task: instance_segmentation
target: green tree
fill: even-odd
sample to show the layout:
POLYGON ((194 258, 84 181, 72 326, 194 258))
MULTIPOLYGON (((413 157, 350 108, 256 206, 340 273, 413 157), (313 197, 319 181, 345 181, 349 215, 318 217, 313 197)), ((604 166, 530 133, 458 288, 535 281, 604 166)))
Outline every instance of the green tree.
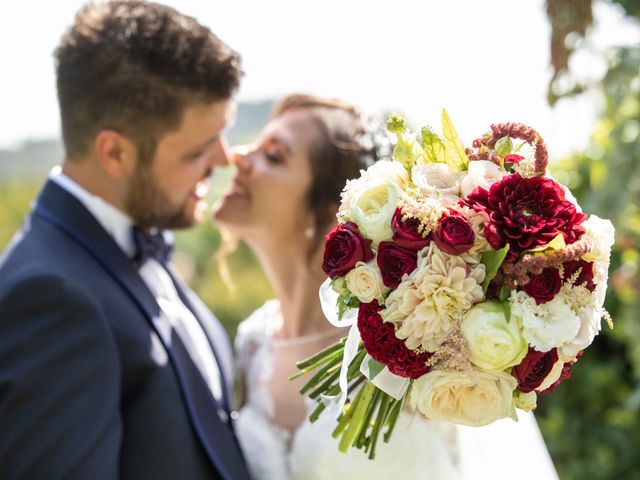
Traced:
MULTIPOLYGON (((597 89, 606 100, 604 109, 587 150, 554 165, 556 178, 571 187, 585 211, 611 219, 616 227, 616 243, 613 250, 608 294, 605 306, 614 318, 615 326, 611 332, 606 328, 574 368, 571 380, 562 384, 550 395, 540 397, 539 422, 561 478, 566 479, 640 479, 640 325, 637 313, 640 309, 640 162, 640 47, 617 47, 610 56, 608 72, 597 85, 588 85, 577 77, 563 84, 571 86, 563 92, 555 82, 564 75, 570 75, 568 59, 574 50, 566 40, 569 35, 587 35, 592 19, 591 0, 548 0, 547 7, 552 27, 552 58, 555 74, 550 83, 549 99, 552 104, 564 97, 579 94, 588 89, 597 89)), ((640 0, 623 0, 612 2, 621 6, 628 15, 640 18, 640 0)))

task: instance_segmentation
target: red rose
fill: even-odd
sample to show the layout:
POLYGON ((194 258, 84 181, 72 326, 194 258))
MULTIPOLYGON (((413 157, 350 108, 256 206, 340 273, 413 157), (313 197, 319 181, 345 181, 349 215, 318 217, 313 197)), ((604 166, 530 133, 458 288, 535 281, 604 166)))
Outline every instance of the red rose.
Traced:
POLYGON ((511 372, 518 382, 518 389, 523 393, 528 393, 537 389, 548 375, 559 358, 555 348, 547 352, 539 352, 530 347, 528 353, 519 365, 514 367, 511 372))
POLYGON ((568 362, 564 363, 560 376, 553 384, 546 389, 537 393, 541 394, 547 393, 552 391, 556 388, 558 384, 567 379, 571 377, 571 371, 572 367, 582 355, 585 351, 579 351, 576 356, 576 360, 573 362, 568 362))
POLYGON ((477 211, 482 211, 488 214, 490 222, 485 225, 484 232, 487 240, 495 250, 510 245, 507 261, 515 261, 521 252, 549 243, 561 232, 567 245, 574 242, 586 231, 581 224, 587 219, 586 215, 577 211, 574 204, 565 199, 564 191, 558 183, 548 178, 542 177, 522 178, 518 173, 505 176, 487 190, 478 186, 467 198, 465 203, 477 211))
POLYGON ((430 241, 430 237, 424 238, 419 232, 420 222, 417 218, 410 217, 403 221, 402 220, 403 212, 398 208, 394 213, 391 224, 393 232, 393 241, 398 245, 403 248, 417 251, 429 245, 430 241))
POLYGON ((523 156, 516 154, 510 154, 505 157, 504 162, 504 163, 519 164, 521 160, 525 159, 524 158, 523 156))
POLYGON ((395 288, 401 283, 404 273, 409 274, 416 268, 417 262, 417 252, 403 248, 392 242, 380 242, 377 254, 377 263, 379 267, 384 285, 390 288, 395 288))
POLYGON ((433 239, 440 250, 453 255, 457 255, 466 252, 473 246, 475 235, 471 226, 465 217, 456 211, 451 211, 442 215, 439 221, 437 230, 433 233, 433 239))
POLYGON ((375 299, 372 303, 360 305, 358 315, 358 327, 367 353, 375 360, 387 366, 390 372, 401 377, 416 379, 430 371, 427 362, 433 353, 426 352, 418 354, 407 348, 403 340, 398 339, 395 335, 395 328, 392 323, 383 321, 379 314, 382 308, 375 299))
POLYGON ((347 222, 339 225, 327 235, 322 268, 327 275, 332 278, 345 275, 360 261, 367 262, 373 258, 373 253, 371 249, 371 240, 362 237, 356 224, 352 222, 347 222))
POLYGON ((575 260, 563 263, 563 280, 568 281, 580 268, 580 273, 575 280, 574 285, 584 285, 592 293, 595 289, 595 285, 593 281, 594 273, 593 267, 594 267, 593 262, 587 262, 583 260, 575 260))
POLYGON ((535 299, 537 305, 545 303, 553 299, 558 292, 559 292, 563 282, 558 269, 554 268, 547 268, 537 275, 530 275, 530 281, 522 289, 529 295, 535 299))

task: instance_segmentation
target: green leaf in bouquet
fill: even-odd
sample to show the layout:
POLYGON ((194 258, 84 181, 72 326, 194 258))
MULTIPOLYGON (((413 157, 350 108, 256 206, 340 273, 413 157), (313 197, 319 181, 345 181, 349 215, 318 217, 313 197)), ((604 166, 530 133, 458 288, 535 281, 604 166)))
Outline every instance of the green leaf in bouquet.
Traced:
POLYGON ((501 302, 505 302, 509 299, 511 292, 510 290, 502 286, 499 292, 499 296, 498 297, 501 302))
POLYGON ((505 157, 513 152, 513 143, 510 137, 506 136, 497 140, 494 149, 495 147, 496 154, 498 154, 502 162, 505 157))
POLYGON ((541 253, 547 250, 563 250, 566 246, 563 234, 559 233, 556 237, 546 244, 532 249, 527 250, 523 253, 528 254, 537 253, 541 253))
POLYGON ((426 161, 436 163, 445 163, 445 148, 442 140, 430 127, 426 126, 421 128, 421 145, 424 151, 426 161))
POLYGON ((337 300, 338 314, 338 319, 342 320, 346 312, 352 308, 357 308, 360 306, 360 302, 357 297, 350 293, 339 295, 337 300))
POLYGON ((445 153, 445 161, 453 170, 467 170, 469 161, 465 151, 464 145, 460 139, 458 134, 446 110, 442 109, 442 131, 444 139, 445 153))
POLYGON ((485 294, 490 283, 495 277, 507 254, 509 249, 508 243, 506 246, 498 250, 491 250, 483 253, 482 256, 481 261, 485 266, 485 278, 482 285, 485 294))
POLYGON ((368 362, 369 372, 369 379, 372 380, 385 368, 385 365, 379 362, 372 358, 370 358, 368 362))

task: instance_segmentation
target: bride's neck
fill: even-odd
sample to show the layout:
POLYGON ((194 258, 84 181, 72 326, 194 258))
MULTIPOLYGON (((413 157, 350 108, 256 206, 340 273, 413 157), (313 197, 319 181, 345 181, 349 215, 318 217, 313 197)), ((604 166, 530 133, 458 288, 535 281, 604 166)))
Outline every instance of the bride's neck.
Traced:
POLYGON ((324 317, 319 303, 318 294, 319 287, 326 277, 321 268, 321 256, 316 252, 313 257, 308 258, 306 242, 292 240, 289 244, 283 245, 281 241, 275 242, 267 242, 251 245, 257 256, 269 280, 280 303, 283 317, 282 329, 277 334, 282 338, 294 338, 327 330, 328 324, 324 317))

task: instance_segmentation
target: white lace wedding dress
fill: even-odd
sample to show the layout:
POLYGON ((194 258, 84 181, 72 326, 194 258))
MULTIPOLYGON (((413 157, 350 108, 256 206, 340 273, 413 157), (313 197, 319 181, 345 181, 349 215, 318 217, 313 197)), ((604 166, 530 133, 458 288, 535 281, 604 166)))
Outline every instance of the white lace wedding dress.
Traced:
MULTIPOLYGON (((236 340, 236 351, 246 390, 246 400, 234 425, 252 475, 257 480, 274 480, 419 479, 431 480, 533 478, 537 480, 558 479, 533 416, 521 413, 519 423, 508 419, 483 428, 461 427, 445 423, 428 421, 419 415, 402 413, 389 443, 378 442, 375 461, 370 461, 362 451, 352 448, 345 454, 338 451, 336 440, 330 436, 336 424, 334 418, 325 411, 314 425, 305 419, 292 428, 284 428, 277 422, 272 391, 275 384, 274 371, 278 371, 285 378, 296 369, 292 358, 290 372, 280 372, 283 358, 288 361, 285 350, 296 352, 311 348, 310 355, 332 341, 321 334, 289 340, 275 339, 272 333, 281 320, 279 303, 272 299, 240 324, 236 340)), ((291 402, 305 402, 308 414, 316 403, 307 399, 292 397, 291 402)), ((341 332, 331 332, 337 340, 341 332)))

